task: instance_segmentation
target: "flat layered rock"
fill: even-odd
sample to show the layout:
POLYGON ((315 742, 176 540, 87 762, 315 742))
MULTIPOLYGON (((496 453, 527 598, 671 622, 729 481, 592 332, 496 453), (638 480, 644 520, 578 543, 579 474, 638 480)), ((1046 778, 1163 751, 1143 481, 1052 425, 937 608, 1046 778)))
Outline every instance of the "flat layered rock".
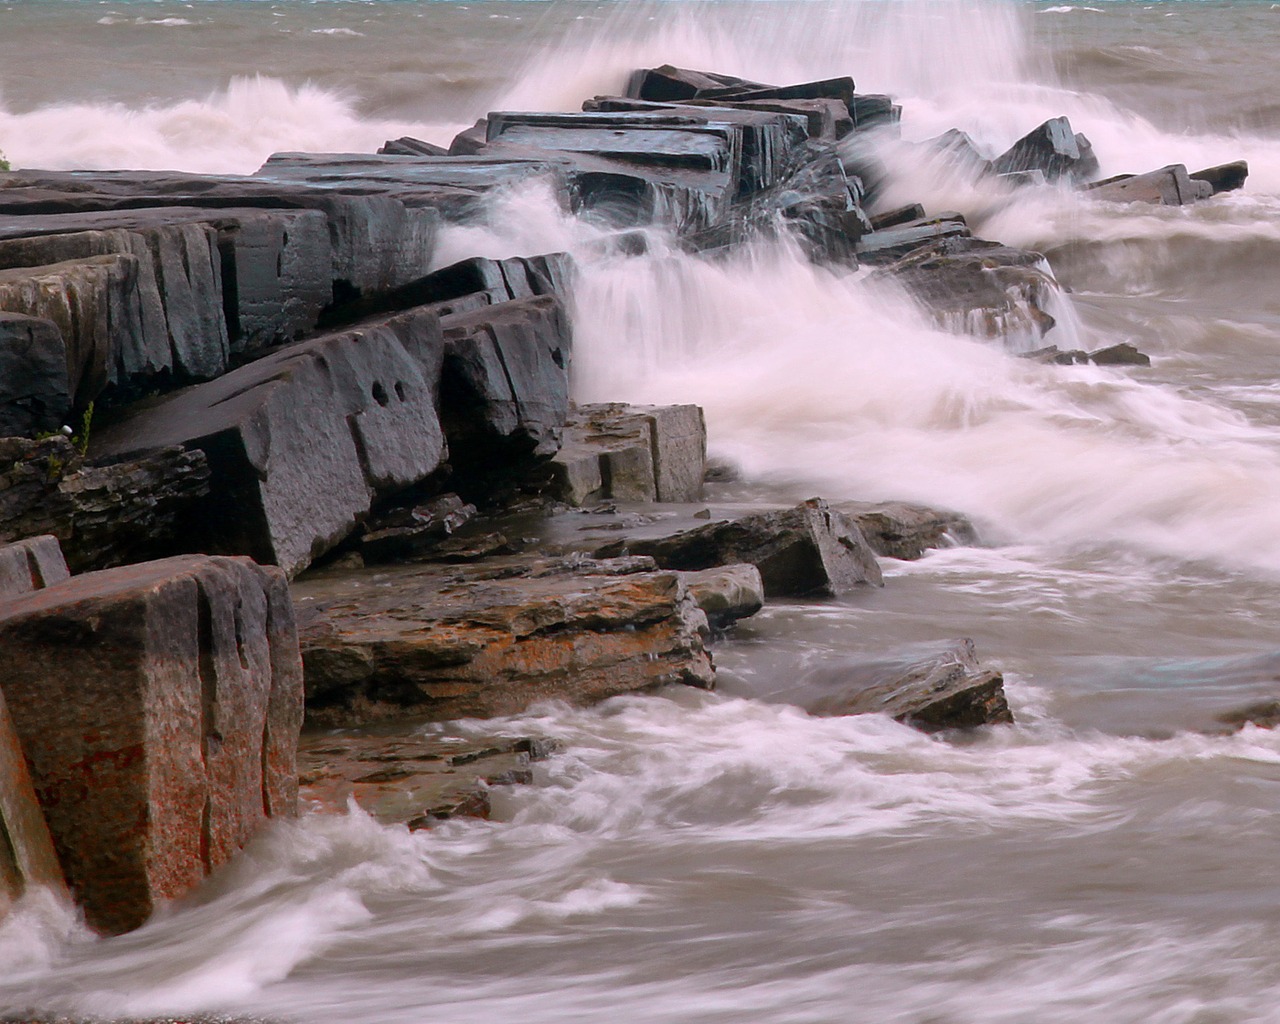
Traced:
POLYGON ((883 714, 926 732, 1010 723, 1014 720, 1006 702, 1001 673, 981 668, 972 640, 962 639, 908 649, 899 656, 825 667, 811 674, 786 698, 819 715, 883 714))
POLYGON ((203 451, 170 447, 100 462, 86 461, 67 438, 57 435, 37 441, 15 438, 0 438, 0 541, 14 541, 43 534, 54 535, 71 567, 79 572, 110 567, 178 553, 190 542, 188 522, 201 515, 210 492, 210 470, 203 451))
POLYGON ((604 546, 596 553, 601 557, 625 554, 650 556, 664 569, 699 570, 746 562, 759 568, 766 596, 837 596, 861 585, 882 585, 882 576, 874 554, 858 528, 846 515, 815 498, 789 510, 750 514, 725 522, 715 522, 659 539, 634 538, 604 546))
POLYGON ((438 318, 425 310, 300 343, 212 381, 134 408, 124 419, 94 435, 93 454, 120 457, 176 445, 205 452, 212 475, 211 500, 189 524, 188 544, 200 550, 248 555, 294 574, 348 535, 378 497, 420 481, 441 466, 446 451, 436 408, 436 386, 441 346, 438 318))
POLYGON ((1214 195, 1214 185, 1208 181, 1192 180, 1183 164, 1175 164, 1141 175, 1121 175, 1088 185, 1083 194, 1092 199, 1116 202, 1142 202, 1156 205, 1177 206, 1190 204, 1214 195))
POLYGON ((678 573, 639 570, 637 564, 498 559, 476 566, 411 565, 356 572, 326 572, 294 583, 306 671, 308 721, 327 727, 409 717, 436 720, 516 714, 541 699, 585 703, 670 683, 711 687, 715 676, 701 637, 707 622, 678 573))
POLYGON ((1192 172, 1189 176, 1192 180, 1206 182, 1212 187, 1214 195, 1243 188, 1249 173, 1247 161, 1241 160, 1192 172))
POLYGON ((113 934, 140 926, 160 903, 181 896, 243 846, 268 818, 296 813, 296 745, 302 710, 302 675, 291 603, 282 573, 239 558, 188 556, 81 575, 0 604, 0 648, 6 656, 5 696, 66 876, 92 927, 113 934))

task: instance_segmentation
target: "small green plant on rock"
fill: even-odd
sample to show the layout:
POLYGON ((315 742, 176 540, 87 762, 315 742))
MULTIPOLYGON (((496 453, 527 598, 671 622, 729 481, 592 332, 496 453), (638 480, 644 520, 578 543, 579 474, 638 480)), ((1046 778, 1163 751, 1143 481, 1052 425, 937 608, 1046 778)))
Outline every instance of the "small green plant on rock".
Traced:
POLYGON ((0 172, 3 172, 11 170, 10 164, 4 156, 3 152, 0 152, 0 172))
POLYGON ((95 406, 92 400, 86 408, 82 417, 80 431, 72 436, 71 440, 77 451, 82 458, 86 456, 88 451, 95 406))

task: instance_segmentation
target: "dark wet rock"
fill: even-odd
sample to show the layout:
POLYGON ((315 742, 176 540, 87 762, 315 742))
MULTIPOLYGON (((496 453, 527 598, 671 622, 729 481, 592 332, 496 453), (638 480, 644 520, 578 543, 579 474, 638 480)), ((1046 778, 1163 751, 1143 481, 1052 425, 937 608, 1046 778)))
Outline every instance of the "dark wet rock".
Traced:
POLYGON ((1241 160, 1192 172, 1189 176, 1194 181, 1207 182, 1212 188, 1214 195, 1243 188, 1249 172, 1247 161, 1241 160))
MULTIPOLYGON (((784 100, 837 99, 853 112, 855 88, 854 80, 847 76, 782 86, 733 85, 718 89, 700 90, 699 97, 714 100, 731 100, 742 102, 757 100, 784 100)), ((875 97, 876 101, 888 97, 875 97)))
POLYGON ((1075 365, 1089 362, 1089 354, 1081 350, 1060 350, 1055 344, 1020 354, 1020 358, 1048 365, 1075 365))
POLYGON ((0 436, 26 436, 56 430, 67 422, 71 408, 71 391, 68 377, 66 349, 60 329, 53 321, 11 312, 0 312, 0 436))
POLYGON ((388 140, 378 151, 378 155, 413 156, 449 156, 449 149, 411 137, 406 136, 393 140, 388 140))
POLYGON ((1129 343, 1120 343, 1115 345, 1089 353, 1088 357, 1090 362, 1099 365, 1120 365, 1151 366, 1151 358, 1129 343))
POLYGON ((948 330, 990 338, 1024 336, 1038 339, 1055 324, 1049 311, 1060 290, 1041 254, 971 237, 955 236, 939 239, 912 252, 879 272, 902 286, 931 313, 940 326, 948 330))
POLYGON ((551 495, 570 504, 581 505, 608 499, 627 501, 693 502, 701 499, 706 457, 706 430, 701 408, 692 405, 662 407, 613 404, 577 406, 567 418, 563 445, 551 461, 551 495))
POLYGON ((365 563, 371 564, 408 558, 433 550, 476 516, 477 508, 454 494, 446 494, 416 505, 384 511, 367 523, 359 541, 359 552, 365 563))
POLYGON ((318 210, 212 209, 172 207, 5 217, 0 227, 0 264, 34 266, 114 252, 131 253, 139 258, 139 288, 145 343, 141 351, 122 350, 113 368, 113 384, 145 389, 167 374, 185 380, 209 378, 228 369, 224 353, 220 361, 208 339, 219 339, 231 354, 248 353, 298 338, 315 327, 320 312, 333 297, 333 262, 327 216, 318 210), (200 245, 202 236, 214 246, 207 257, 200 245))
POLYGON ((511 300, 541 295, 554 295, 567 302, 574 270, 572 258, 563 253, 526 257, 515 257, 499 261, 475 256, 443 268, 389 291, 371 294, 353 302, 336 306, 327 313, 324 322, 332 325, 348 323, 402 309, 430 306, 441 316, 471 311, 511 300))
POLYGON ((737 620, 754 615, 763 607, 765 594, 763 581, 760 572, 753 564, 719 566, 709 569, 682 573, 683 580, 713 629, 725 629, 737 620))
POLYGON ((36 441, 14 438, 0 439, 0 541, 51 534, 57 538, 72 569, 84 572, 181 552, 189 541, 187 523, 202 511, 210 490, 210 472, 203 453, 172 446, 128 458, 86 462, 67 438, 59 436, 36 441))
POLYGON ((454 472, 469 482, 484 481, 495 474, 508 475, 558 451, 569 408, 568 369, 572 347, 571 329, 563 306, 553 294, 518 299, 444 317, 440 322, 444 341, 444 354, 440 380, 440 409, 454 472))
POLYGON ((458 133, 451 142, 448 152, 449 157, 469 156, 476 155, 483 151, 487 142, 487 119, 481 117, 470 127, 458 133))
POLYGON ((707 621, 677 573, 617 571, 572 558, 558 562, 516 558, 470 566, 401 566, 360 573, 321 574, 295 583, 307 683, 307 720, 328 727, 410 716, 442 720, 515 714, 539 700, 556 699, 580 704, 672 682, 711 687, 715 676, 701 638, 707 621))
POLYGON ((1213 194, 1213 186, 1209 182, 1191 180, 1183 164, 1175 164, 1142 175, 1121 175, 1088 186, 1083 194, 1093 199, 1117 202, 1141 202, 1159 205, 1176 206, 1190 204, 1213 194))
POLYGON ((1074 133, 1067 117, 1058 117, 1047 121, 1020 139, 1008 150, 992 162, 993 173, 1002 174, 1038 170, 1044 173, 1047 180, 1052 181, 1065 177, 1078 181, 1086 181, 1097 174, 1098 164, 1087 139, 1074 133))
POLYGON ((873 231, 880 231, 927 219, 923 205, 916 203, 875 214, 868 217, 873 231))
POLYGON ((1280 725, 1280 699, 1265 699, 1220 714, 1216 717, 1216 721, 1237 730, 1249 725, 1267 729, 1272 729, 1280 725))
POLYGON ((679 68, 669 65, 663 65, 654 69, 643 69, 633 72, 625 92, 628 97, 642 100, 662 102, 692 99, 708 91, 743 89, 766 88, 760 84, 731 76, 679 68))
POLYGON ((861 263, 876 266, 885 266, 900 260, 919 249, 943 239, 969 237, 972 232, 959 214, 944 214, 935 217, 925 218, 870 232, 862 236, 857 245, 857 256, 861 263))
MULTIPOLYGON (((42 887, 57 893, 65 893, 65 883, 45 817, 39 805, 18 735, 4 699, 4 694, 0 690, 0 835, 4 840, 0 845, 0 923, 4 920, 14 903, 33 888, 42 887)), ((5 549, 0 549, 1 560, 5 549)))
POLYGON ((826 666, 808 676, 795 691, 796 701, 815 715, 884 714, 926 732, 1011 723, 1013 719, 1005 697, 1002 674, 980 667, 972 640, 964 639, 913 648, 900 656, 836 666, 826 666))
POLYGON ((834 506, 855 522, 872 549, 880 556, 908 560, 919 559, 927 549, 977 543, 977 534, 969 519, 957 513, 901 502, 844 502, 834 506))
POLYGON ((848 108, 856 129, 859 131, 896 125, 900 122, 902 109, 890 96, 877 94, 855 94, 848 102, 848 108))
POLYGON ((439 322, 432 313, 419 311, 294 345, 212 381, 131 409, 125 417, 95 433, 91 449, 98 456, 127 456, 176 445, 205 452, 212 476, 211 497, 199 514, 189 520, 187 543, 198 550, 248 555, 294 574, 343 539, 370 510, 375 498, 415 484, 437 470, 445 457, 444 440, 436 411, 436 365, 441 353, 439 322))
POLYGON ((241 848, 268 819, 296 813, 296 743, 301 721, 302 677, 292 610, 283 574, 244 559, 186 556, 79 576, 0 604, 0 648, 7 652, 4 692, 67 878, 92 927, 113 934, 140 926, 160 902, 180 897, 241 848))
POLYGON ((752 514, 728 521, 716 522, 659 539, 632 539, 603 547, 596 553, 603 557, 624 553, 649 555, 666 569, 699 570, 739 563, 749 563, 759 568, 767 596, 839 595, 861 585, 882 585, 882 577, 875 555, 852 520, 819 499, 812 499, 790 510, 752 514))
POLYGON ((442 734, 424 734, 417 722, 400 729, 384 727, 337 734, 307 733, 299 747, 300 804, 309 810, 324 813, 346 813, 350 800, 383 825, 404 825, 416 831, 452 817, 490 817, 492 787, 532 782, 531 764, 548 759, 562 748, 557 740, 539 737, 499 737, 474 739, 442 734))

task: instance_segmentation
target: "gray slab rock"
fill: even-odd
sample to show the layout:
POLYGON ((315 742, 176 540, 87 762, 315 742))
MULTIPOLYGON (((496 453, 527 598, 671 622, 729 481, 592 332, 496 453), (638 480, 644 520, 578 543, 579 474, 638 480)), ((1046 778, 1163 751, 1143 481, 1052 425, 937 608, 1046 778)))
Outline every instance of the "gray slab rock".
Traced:
POLYGON ((797 701, 814 715, 882 714, 929 733, 952 728, 970 729, 984 725, 1013 723, 1013 718, 1006 700, 1001 673, 980 667, 972 640, 960 639, 933 645, 922 645, 897 657, 826 667, 809 674, 796 693, 797 701))
POLYGON ((790 510, 752 514, 724 522, 716 522, 657 540, 635 539, 606 546, 596 553, 602 558, 619 554, 650 555, 664 569, 699 570, 738 563, 749 563, 759 568, 767 596, 837 596, 863 585, 882 586, 883 580, 875 555, 857 527, 849 518, 820 499, 811 499, 790 510))
POLYGON ((1057 117, 1046 121, 1013 144, 1008 150, 992 162, 992 171, 997 174, 1013 173, 1039 169, 1050 182, 1066 177, 1076 181, 1086 181, 1097 175, 1098 163, 1086 138, 1073 132, 1067 117, 1057 117))
POLYGON ((376 497, 417 483, 440 467, 446 451, 435 405, 440 351, 438 320, 428 311, 411 312, 384 321, 307 341, 277 352, 211 382, 142 405, 94 437, 94 454, 117 457, 177 445, 204 451, 212 474, 212 494, 204 515, 190 524, 189 544, 200 550, 250 555, 260 562, 276 564, 292 575, 347 536, 370 509, 376 497))
POLYGON ((715 673, 702 643, 707 621, 677 572, 633 571, 639 566, 584 562, 507 559, 476 566, 400 566, 354 572, 322 572, 294 583, 306 677, 308 722, 329 727, 410 716, 435 720, 516 714, 541 700, 564 700, 578 705, 674 682, 711 688, 715 673))
POLYGON ((60 329, 53 321, 11 312, 0 312, 0 436, 28 436, 57 430, 69 420, 71 404, 66 347, 60 329))
POLYGON ((1243 188, 1249 172, 1247 161, 1240 160, 1192 172, 1189 176, 1192 180, 1206 182, 1211 185, 1214 195, 1243 188))
POLYGON ((172 285, 156 255, 172 247, 161 244, 166 236, 196 226, 216 232, 215 261, 220 263, 220 282, 212 270, 195 274, 207 262, 199 258, 184 271, 194 282, 184 291, 208 298, 214 291, 221 314, 199 306, 204 321, 178 326, 179 348, 183 332, 222 332, 232 353, 249 352, 298 338, 315 327, 320 311, 331 302, 333 288, 332 257, 327 215, 318 210, 276 209, 204 209, 178 206, 155 209, 129 209, 5 217, 0 225, 0 264, 33 266, 86 255, 129 251, 142 258, 144 316, 150 362, 121 366, 121 378, 152 374, 174 366, 174 341, 168 319, 180 311, 166 296, 172 285))
POLYGON ((919 559, 927 549, 977 543, 977 533, 969 520, 960 514, 925 506, 899 502, 843 502, 834 506, 856 523, 870 546, 880 556, 908 560, 919 559))
POLYGON ((0 545, 0 601, 25 594, 57 583, 69 578, 70 573, 56 536, 43 535, 0 545))
POLYGON ((292 608, 282 573, 244 559, 189 556, 82 575, 0 604, 0 649, 6 653, 5 696, 69 883, 92 928, 115 934, 140 926, 159 904, 186 894, 207 874, 227 861, 271 818, 295 815, 297 794, 296 748, 302 715, 302 675, 292 608))
POLYGON ((682 578, 713 629, 723 629, 740 619, 754 615, 763 607, 765 596, 764 585, 759 569, 749 564, 723 566, 699 571, 681 573, 682 578))
POLYGON ((54 322, 66 347, 68 387, 73 404, 83 408, 115 378, 116 361, 126 353, 146 352, 147 344, 140 287, 140 262, 133 254, 112 254, 67 261, 41 267, 0 270, 0 310, 54 322))
POLYGON ((1115 202, 1139 202, 1170 206, 1186 205, 1213 194, 1212 185, 1202 181, 1195 181, 1190 178, 1184 165, 1174 164, 1145 174, 1120 176, 1087 186, 1083 194, 1091 199, 1115 202))
POLYGON ((895 262, 923 247, 944 239, 969 237, 971 232, 964 220, 957 215, 951 217, 943 215, 897 225, 864 234, 857 243, 856 254, 861 263, 874 266, 884 266, 895 262))
POLYGON ((440 381, 441 414, 455 470, 474 473, 485 469, 507 470, 525 460, 549 457, 558 449, 569 407, 568 370, 573 341, 568 317, 561 302, 551 294, 518 299, 444 317, 440 321, 445 346, 440 381))
POLYGON ((627 97, 650 101, 668 101, 692 99, 708 91, 738 88, 745 89, 768 88, 762 84, 731 76, 708 72, 679 68, 668 64, 652 69, 639 69, 632 73, 626 92, 627 97))

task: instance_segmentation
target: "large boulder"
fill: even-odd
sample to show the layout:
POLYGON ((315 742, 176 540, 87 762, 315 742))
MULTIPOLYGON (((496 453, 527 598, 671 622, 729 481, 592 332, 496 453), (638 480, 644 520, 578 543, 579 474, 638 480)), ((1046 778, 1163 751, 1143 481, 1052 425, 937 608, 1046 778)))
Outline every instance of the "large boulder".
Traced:
POLYGON ((277 352, 218 379, 134 408, 125 418, 95 434, 91 450, 95 455, 121 457, 177 445, 205 452, 213 479, 210 501, 188 523, 187 543, 195 550, 248 555, 294 574, 348 535, 378 497, 419 482, 440 467, 447 452, 435 406, 441 344, 438 318, 428 311, 413 312, 305 342, 277 352))
POLYGON ((750 563, 760 570, 766 596, 837 596, 863 585, 882 585, 882 575, 874 554, 856 525, 847 516, 818 499, 811 499, 790 510, 757 513, 684 531, 659 539, 631 539, 607 546, 598 552, 602 557, 623 554, 652 556, 661 567, 682 570, 699 570, 739 563, 750 563))
POLYGON ((516 714, 536 701, 554 699, 583 703, 671 682, 711 688, 715 676, 701 637, 707 621, 678 573, 646 571, 629 559, 614 563, 506 559, 475 567, 412 565, 354 572, 330 571, 294 583, 306 676, 308 721, 329 727, 408 716, 437 720, 516 714))
POLYGON ((292 607, 283 574, 241 558, 187 556, 83 575, 0 603, 0 649, 6 656, 4 691, 62 866, 91 927, 114 934, 138 927, 163 902, 181 896, 234 854, 271 817, 292 815, 297 808, 296 747, 302 712, 302 679, 292 607))

